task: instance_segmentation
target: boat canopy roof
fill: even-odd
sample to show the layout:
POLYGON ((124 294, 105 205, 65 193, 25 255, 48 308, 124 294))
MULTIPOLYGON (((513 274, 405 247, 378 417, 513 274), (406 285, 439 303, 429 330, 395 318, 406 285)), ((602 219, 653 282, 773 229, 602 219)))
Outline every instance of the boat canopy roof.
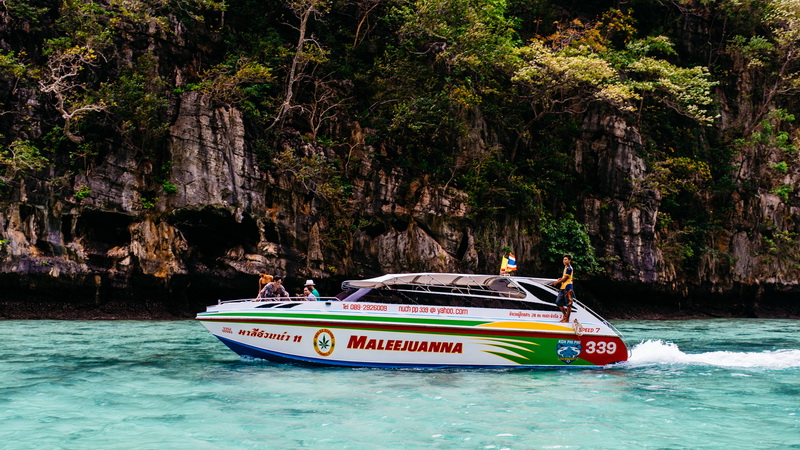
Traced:
POLYGON ((342 288, 379 288, 397 285, 444 286, 457 288, 503 290, 501 287, 507 287, 511 281, 525 281, 544 284, 554 281, 556 279, 521 277, 514 277, 497 275, 436 273, 413 273, 409 274, 389 274, 374 278, 362 280, 350 280, 343 282, 342 288))

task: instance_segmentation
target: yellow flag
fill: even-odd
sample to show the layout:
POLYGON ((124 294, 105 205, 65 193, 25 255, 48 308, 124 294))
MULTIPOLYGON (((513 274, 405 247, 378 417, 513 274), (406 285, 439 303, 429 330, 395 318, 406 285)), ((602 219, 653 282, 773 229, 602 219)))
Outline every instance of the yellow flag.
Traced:
POLYGON ((506 273, 506 271, 508 264, 508 258, 504 256, 502 259, 500 271, 501 276, 502 275, 506 273))

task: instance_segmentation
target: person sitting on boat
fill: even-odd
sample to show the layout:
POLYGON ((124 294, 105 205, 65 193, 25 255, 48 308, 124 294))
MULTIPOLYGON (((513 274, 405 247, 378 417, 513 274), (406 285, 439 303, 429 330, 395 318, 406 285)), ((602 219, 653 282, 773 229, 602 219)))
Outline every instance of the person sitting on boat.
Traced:
POLYGON ((315 289, 315 285, 313 280, 312 279, 308 279, 305 284, 304 286, 308 288, 313 295, 318 299, 319 299, 320 295, 318 291, 315 289))
POLYGON ((303 296, 307 301, 315 301, 318 299, 317 298, 311 291, 308 287, 304 287, 303 296))
POLYGON ((564 254, 563 257, 564 271, 561 278, 552 283, 551 285, 558 288, 558 292, 556 302, 556 306, 563 312, 564 316, 560 322, 564 323, 569 322, 571 311, 573 294, 573 269, 571 265, 572 257, 570 254, 564 254))
POLYGON ((282 297, 288 298, 289 296, 288 291, 284 288, 283 284, 283 277, 277 276, 273 279, 275 284, 274 296, 279 298, 282 297))
POLYGON ((282 285, 282 277, 274 277, 273 281, 271 281, 264 285, 264 286, 257 296, 257 300, 269 298, 284 297, 289 297, 288 293, 282 285))
POLYGON ((285 287, 283 287, 283 277, 275 277, 275 279, 273 282, 273 288, 272 297, 277 297, 279 298, 284 297, 289 298, 289 292, 287 292, 285 287))

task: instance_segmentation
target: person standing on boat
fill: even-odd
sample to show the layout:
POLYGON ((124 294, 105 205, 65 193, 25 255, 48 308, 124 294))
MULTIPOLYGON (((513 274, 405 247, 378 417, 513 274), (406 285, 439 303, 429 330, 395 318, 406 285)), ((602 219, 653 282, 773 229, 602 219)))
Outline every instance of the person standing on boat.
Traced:
POLYGON ((304 286, 303 297, 308 301, 315 301, 318 299, 307 286, 305 288, 304 286))
POLYGON ((572 257, 570 254, 564 254, 563 257, 564 271, 561 278, 552 283, 553 286, 558 288, 558 293, 556 301, 556 306, 563 312, 564 316, 560 322, 564 323, 569 322, 571 311, 573 294, 573 269, 571 265, 572 257))
POLYGON ((273 276, 265 273, 260 273, 259 284, 259 295, 264 288, 268 283, 272 282, 273 278, 273 276))

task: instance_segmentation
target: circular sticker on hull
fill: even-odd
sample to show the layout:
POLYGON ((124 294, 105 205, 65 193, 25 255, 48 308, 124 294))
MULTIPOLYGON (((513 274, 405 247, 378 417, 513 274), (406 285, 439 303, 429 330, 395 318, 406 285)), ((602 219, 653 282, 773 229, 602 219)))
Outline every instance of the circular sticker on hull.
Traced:
POLYGON ((321 356, 328 356, 334 351, 335 343, 335 338, 333 334, 330 330, 326 329, 320 329, 315 335, 313 341, 314 348, 317 353, 321 356))

